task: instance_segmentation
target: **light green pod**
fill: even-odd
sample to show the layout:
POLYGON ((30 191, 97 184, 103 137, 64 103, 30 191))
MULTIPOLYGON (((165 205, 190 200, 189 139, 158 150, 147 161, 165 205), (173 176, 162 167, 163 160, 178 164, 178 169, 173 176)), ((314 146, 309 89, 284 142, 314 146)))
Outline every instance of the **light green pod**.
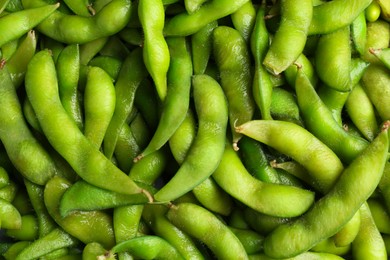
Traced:
POLYGON ((270 72, 277 75, 287 69, 299 56, 302 52, 305 46, 307 38, 307 34, 313 14, 313 5, 311 0, 300 1, 288 0, 281 0, 281 22, 272 40, 268 51, 263 62, 263 63, 270 72))
POLYGON ((165 13, 163 4, 161 0, 140 0, 138 6, 138 14, 143 30, 144 35, 143 50, 143 54, 145 65, 151 76, 155 84, 158 95, 163 102, 167 94, 167 73, 170 62, 169 50, 163 34, 163 30, 165 21, 165 13))
POLYGON ((361 219, 361 223, 359 231, 356 238, 352 243, 352 254, 353 258, 358 260, 373 259, 387 259, 387 253, 384 241, 381 234, 378 229, 374 221, 368 204, 365 202, 360 209, 361 219))
POLYGON ((385 66, 379 65, 371 64, 366 70, 362 78, 363 87, 369 98, 377 111, 379 115, 382 120, 386 120, 390 119, 390 75, 389 71, 385 66))
POLYGON ((350 77, 351 63, 350 30, 348 26, 340 29, 334 32, 321 36, 318 43, 315 55, 315 65, 318 76, 328 86, 340 91, 350 91, 352 87, 350 77))
POLYGON ((376 112, 374 107, 370 99, 361 84, 359 82, 353 89, 348 96, 345 105, 346 111, 352 121, 359 130, 367 140, 372 141, 376 135, 378 131, 378 124, 376 116, 376 112))
POLYGON ((84 93, 84 134, 87 139, 91 141, 98 150, 102 143, 115 109, 116 95, 113 80, 104 70, 98 67, 91 67, 88 72, 87 81, 84 93))
POLYGON ((214 214, 202 207, 192 203, 179 203, 179 204, 171 206, 167 213, 167 218, 176 226, 180 229, 203 242, 215 255, 218 259, 248 259, 248 257, 244 247, 235 234, 214 214))
POLYGON ((367 37, 366 41, 365 50, 362 56, 362 59, 367 62, 374 63, 380 63, 380 62, 375 56, 370 53, 370 49, 372 48, 376 49, 381 48, 385 48, 389 47, 390 35, 390 24, 387 22, 383 20, 380 19, 374 22, 367 23, 367 37))
POLYGON ((189 150, 185 159, 172 179, 161 188, 154 196, 155 200, 165 202, 173 200, 179 197, 192 189, 210 176, 216 168, 221 160, 224 149, 226 138, 226 132, 228 121, 228 112, 227 101, 222 89, 218 82, 206 75, 196 75, 192 77, 193 94, 198 120, 198 127, 197 134, 189 150))
POLYGON ((244 39, 236 29, 226 26, 219 26, 213 30, 213 44, 214 58, 220 73, 220 83, 228 102, 229 124, 232 131, 232 141, 234 149, 238 149, 237 143, 241 137, 241 134, 234 131, 234 126, 251 120, 253 116, 255 107, 255 103, 252 97, 252 88, 249 49, 244 39))
MULTIPOLYGON (((264 252, 271 257, 280 258, 286 258, 295 256, 308 250, 323 240, 335 234, 349 221, 365 202, 376 188, 382 176, 385 163, 387 160, 387 152, 389 143, 388 134, 388 128, 390 125, 390 120, 384 125, 383 130, 355 160, 345 169, 329 192, 317 201, 309 211, 291 223, 280 225, 265 238, 264 245, 264 252)), ((365 226, 362 221, 361 227, 365 226)))
POLYGON ((334 242, 335 246, 340 246, 342 247, 347 246, 353 242, 357 235, 359 231, 361 223, 360 210, 358 210, 352 218, 344 225, 342 229, 335 234, 332 238, 334 242))

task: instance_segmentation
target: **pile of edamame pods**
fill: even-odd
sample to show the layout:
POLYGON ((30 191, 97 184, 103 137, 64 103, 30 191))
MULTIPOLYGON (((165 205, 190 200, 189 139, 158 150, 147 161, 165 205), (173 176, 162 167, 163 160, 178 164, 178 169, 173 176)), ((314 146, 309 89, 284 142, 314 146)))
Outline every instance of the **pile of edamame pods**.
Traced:
POLYGON ((385 0, 62 0, 0 0, 0 223, 1 227, 0 256, 5 260, 52 259, 192 259, 387 259, 390 249, 390 163, 389 159, 390 93, 390 2, 385 0))

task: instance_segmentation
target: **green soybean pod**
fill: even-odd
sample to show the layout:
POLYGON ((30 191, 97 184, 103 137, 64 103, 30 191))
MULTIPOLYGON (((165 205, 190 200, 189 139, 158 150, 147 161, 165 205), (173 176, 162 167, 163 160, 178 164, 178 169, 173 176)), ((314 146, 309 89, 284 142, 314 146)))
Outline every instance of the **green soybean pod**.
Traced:
POLYGON ((150 141, 146 147, 135 159, 136 162, 143 157, 159 149, 166 143, 183 121, 190 104, 190 98, 191 80, 193 69, 189 48, 187 46, 187 42, 185 37, 167 37, 166 40, 170 54, 170 66, 168 71, 167 80, 168 88, 165 100, 163 101, 161 115, 156 129, 150 141))
POLYGON ((8 201, 3 199, 0 199, 0 224, 2 229, 18 229, 21 227, 22 223, 22 218, 21 214, 17 208, 16 209, 15 205, 8 201))
POLYGON ((31 214, 26 214, 21 216, 21 224, 20 228, 16 229, 6 229, 4 233, 6 237, 13 238, 11 239, 18 240, 24 240, 33 241, 37 239, 38 239, 38 223, 37 218, 35 215, 31 214))
POLYGON ((205 0, 185 0, 184 3, 185 10, 190 14, 194 13, 207 1, 205 0))
POLYGON ((352 121, 367 140, 372 141, 374 138, 378 131, 378 124, 376 116, 376 112, 374 107, 370 99, 360 83, 354 87, 348 96, 345 105, 346 111, 348 115, 352 121))
POLYGON ((262 249, 262 243, 264 239, 264 237, 256 232, 250 229, 244 229, 234 228, 229 226, 229 229, 233 231, 233 232, 241 242, 243 245, 248 255, 254 254, 256 253, 260 253, 262 249))
POLYGON ((39 238, 46 235, 55 228, 57 224, 54 221, 49 214, 44 203, 43 197, 44 195, 44 187, 40 185, 35 184, 25 179, 24 182, 26 189, 33 208, 35 212, 37 217, 38 224, 39 238))
POLYGON ((11 0, 2 0, 0 3, 0 15, 2 13, 7 6, 10 1, 11 0))
POLYGON ((239 153, 241 158, 244 165, 253 176, 261 181, 269 183, 277 183, 277 184, 281 183, 280 177, 273 167, 270 164, 268 158, 266 154, 266 147, 258 141, 255 140, 246 136, 245 136, 239 141, 240 147, 240 151, 239 153))
POLYGON ((271 119, 270 110, 271 105, 272 101, 272 97, 273 85, 270 76, 267 71, 262 64, 265 55, 269 47, 269 37, 265 21, 265 6, 261 5, 257 11, 255 21, 252 32, 250 38, 250 47, 252 55, 254 59, 254 65, 255 65, 253 78, 252 89, 253 98, 256 104, 260 111, 261 115, 263 119, 271 119))
POLYGON ((314 200, 314 193, 308 190, 286 185, 282 185, 270 183, 266 183, 258 180, 249 173, 243 164, 239 156, 230 145, 226 144, 224 153, 222 159, 217 168, 211 176, 223 190, 245 205, 262 213, 282 217, 293 217, 301 214, 308 210, 314 200), (272 205, 268 202, 273 201, 272 205))
MULTIPOLYGON (((328 253, 314 252, 308 251, 287 259, 292 260, 303 260, 307 259, 316 260, 343 260, 344 258, 340 256, 334 254, 328 253)), ((264 254, 265 253, 262 253, 258 254, 250 255, 249 258, 251 260, 275 260, 275 258, 270 257, 264 254)))
POLYGON ((64 0, 64 2, 66 5, 74 14, 87 17, 95 14, 95 12, 92 7, 92 4, 88 2, 90 1, 88 0, 77 1, 71 0, 64 0))
POLYGON ((281 19, 280 24, 272 40, 269 48, 263 62, 267 69, 273 74, 278 75, 289 67, 299 56, 303 50, 307 39, 307 35, 313 13, 313 5, 311 0, 302 1, 284 0, 280 2, 281 8, 281 19))
POLYGON ((149 204, 145 206, 142 215, 143 219, 147 222, 155 234, 161 237, 166 240, 177 249, 182 256, 186 259, 204 259, 204 257, 201 253, 197 246, 196 242, 193 237, 184 232, 169 221, 166 214, 169 209, 164 205, 157 205, 149 204))
POLYGON ((189 150, 185 159, 178 170, 174 175, 154 196, 155 200, 165 202, 176 199, 192 189, 210 176, 216 168, 222 157, 226 139, 226 132, 228 121, 228 111, 226 98, 222 89, 218 82, 206 75, 196 75, 192 77, 193 94, 196 111, 198 118, 198 127, 197 134, 189 150))
POLYGON ((72 184, 62 177, 55 176, 45 185, 44 192, 44 203, 48 212, 55 222, 68 234, 84 243, 88 243, 94 241, 100 243, 105 247, 109 248, 115 244, 111 215, 106 212, 100 211, 77 211, 69 214, 65 217, 61 216, 59 207, 61 198, 68 188, 70 188, 72 184))
POLYGON ((242 136, 241 134, 234 131, 234 126, 237 124, 241 124, 252 119, 254 113, 255 103, 252 97, 251 75, 250 66, 250 57, 247 45, 244 39, 236 29, 226 26, 219 26, 213 30, 213 50, 215 60, 220 73, 220 83, 226 96, 228 104, 229 124, 232 131, 232 145, 237 150, 237 143, 242 136))
POLYGON ((193 69, 194 74, 204 74, 206 70, 210 57, 212 53, 212 33, 214 29, 218 26, 218 21, 212 21, 196 32, 190 36, 191 40, 191 53, 192 57, 193 69))
POLYGON ((367 37, 367 21, 366 19, 365 12, 361 12, 350 25, 351 38, 353 42, 354 49, 362 56, 365 52, 367 37))
POLYGON ((36 259, 58 249, 64 248, 64 247, 77 245, 80 242, 75 238, 61 229, 57 228, 46 235, 34 241, 26 247, 16 256, 15 260, 29 260, 36 259))
POLYGON ((6 65, 7 67, 14 85, 17 89, 23 82, 24 78, 28 62, 29 62, 35 53, 37 48, 37 39, 36 34, 34 30, 30 30, 21 41, 17 48, 11 57, 7 60, 6 65))
POLYGON ((332 238, 332 236, 321 241, 311 248, 310 251, 323 253, 327 253, 342 256, 347 255, 351 250, 351 244, 349 244, 345 246, 336 246, 334 241, 332 238))
POLYGON ((301 69, 303 70, 310 80, 312 84, 315 88, 317 87, 318 77, 313 64, 311 60, 303 53, 300 54, 300 55, 293 64, 288 67, 284 72, 284 75, 287 82, 292 88, 295 88, 295 83, 296 77, 298 70, 298 66, 297 68, 296 64, 300 64, 302 68, 301 69))
POLYGON ((358 17, 361 12, 364 12, 365 8, 369 6, 372 0, 334 0, 315 6, 313 9, 313 18, 310 24, 308 33, 309 35, 318 34, 327 34, 349 25, 358 17))
POLYGON ((250 38, 255 23, 256 17, 256 9, 252 1, 248 1, 243 5, 236 11, 230 15, 232 20, 233 26, 239 31, 242 36, 247 42, 250 38))
POLYGON ((61 216, 65 217, 66 216, 73 212, 82 211, 102 210, 121 206, 143 204, 148 202, 148 198, 140 194, 129 195, 117 193, 107 190, 99 188, 88 183, 82 180, 79 180, 72 184, 72 186, 67 189, 62 196, 60 202, 59 209, 61 216))
POLYGON ((11 244, 2 255, 6 260, 8 260, 15 259, 18 254, 25 248, 30 244, 33 242, 31 241, 16 241, 16 242, 11 244))
POLYGON ((240 126, 236 126, 236 130, 275 149, 280 152, 290 157, 307 169, 313 180, 312 186, 321 192, 326 193, 335 183, 344 169, 342 162, 332 150, 306 129, 300 126, 290 122, 275 120, 252 120, 240 126), (306 143, 303 147, 302 143, 306 143), (291 138, 292 135, 296 138, 291 138))
POLYGON ((80 63, 83 65, 87 65, 91 59, 95 57, 104 46, 108 40, 109 37, 104 37, 94 40, 79 45, 79 49, 80 63))
POLYGON ((390 101, 390 76, 389 71, 385 66, 379 65, 371 64, 366 70, 362 78, 362 84, 363 88, 374 106, 379 115, 382 120, 388 120, 390 117, 390 106, 388 105, 390 101))
MULTIPOLYGON (((36 26, 38 31, 54 40, 67 44, 84 43, 104 37, 110 36, 117 33, 126 26, 130 19, 131 10, 132 5, 130 0, 113 0, 108 3, 93 16, 86 17, 65 13, 58 10, 55 11, 49 16, 36 26), (117 15, 112 16, 113 12, 117 15)), ((46 2, 43 0, 38 0, 30 1, 22 0, 23 6, 26 8, 31 8, 42 5, 46 2)))
POLYGON ((389 143, 388 134, 389 121, 385 122, 382 130, 374 140, 357 158, 350 163, 337 180, 333 187, 321 198, 303 215, 291 223, 280 225, 265 238, 264 245, 264 253, 272 257, 279 258, 286 258, 295 256, 308 250, 317 244, 322 240, 331 236, 338 232, 354 215, 370 196, 377 186, 381 178, 387 157, 387 152, 389 143))
POLYGON ((43 21, 53 13, 60 6, 59 3, 50 5, 46 4, 39 7, 33 8, 24 9, 16 12, 10 13, 4 16, 0 17, 0 29, 2 33, 0 37, 0 47, 9 42, 15 40, 19 38, 35 27, 43 21), (11 30, 8 24, 12 24, 14 26, 11 30))
POLYGON ((26 75, 26 88, 27 94, 38 117, 42 128, 47 138, 52 145, 72 167, 80 177, 94 185, 111 190, 127 194, 132 194, 144 191, 121 171, 97 149, 94 146, 83 134, 67 114, 62 105, 59 98, 58 87, 54 62, 48 50, 42 50, 35 55, 29 64, 26 75), (46 90, 39 89, 44 86, 46 90), (61 124, 61 127, 56 127, 61 124))
POLYGON ((334 32, 327 34, 321 36, 316 49, 315 60, 315 65, 318 76, 326 85, 340 91, 348 92, 352 89, 350 76, 351 64, 350 30, 349 25, 334 32))
MULTIPOLYGON (((215 182, 211 177, 209 177, 192 189, 192 193, 203 206, 213 212, 216 212, 222 215, 229 215, 232 209, 233 203, 231 199, 215 182)), ((196 122, 194 115, 191 109, 189 109, 185 119, 169 140, 169 146, 172 154, 177 163, 181 166, 195 138, 197 129, 196 122)))
POLYGON ((361 219, 361 223, 359 231, 356 238, 352 243, 352 255, 354 259, 387 259, 387 253, 384 241, 381 234, 376 226, 374 221, 368 203, 364 202, 360 209, 361 219))
POLYGON ((73 44, 65 47, 60 53, 57 59, 56 66, 58 81, 59 93, 62 105, 69 115, 76 123, 78 125, 79 129, 83 129, 83 116, 80 101, 78 86, 80 70, 80 56, 79 45, 73 44))
POLYGON ((211 22, 215 21, 219 19, 227 16, 233 13, 238 10, 241 6, 245 4, 249 0, 217 0, 215 1, 208 1, 203 5, 195 12, 191 14, 186 12, 182 12, 176 15, 166 22, 164 29, 164 36, 188 36, 196 32, 211 22))
POLYGON ((327 108, 318 95, 303 72, 299 71, 299 72, 296 82, 296 92, 298 103, 306 128, 337 154, 343 162, 349 163, 366 148, 369 142, 363 138, 355 136, 344 130, 335 120, 330 110, 327 108))
POLYGON ((119 134, 129 115, 134 109, 135 97, 138 89, 144 87, 141 83, 143 79, 147 76, 147 72, 142 60, 142 48, 136 48, 127 56, 120 68, 119 74, 115 84, 115 90, 116 98, 115 109, 105 134, 103 145, 103 151, 107 158, 111 158, 113 156, 119 134))
POLYGON ((53 176, 57 174, 58 170, 52 158, 48 153, 43 146, 33 134, 30 130, 25 120, 22 110, 21 104, 15 88, 6 67, 0 69, 0 78, 1 86, 0 90, 2 98, 0 100, 0 107, 3 112, 0 115, 0 138, 9 158, 15 167, 22 176, 37 184, 43 185, 53 176), (10 130, 14 134, 10 135, 10 130))
POLYGON ((390 234, 390 227, 389 223, 390 219, 389 214, 385 205, 381 199, 373 198, 369 198, 367 201, 368 206, 369 206, 372 217, 378 229, 381 234, 390 234))
POLYGON ((120 252, 128 252, 134 257, 142 259, 166 259, 179 260, 184 259, 177 249, 164 239, 158 236, 152 235, 146 235, 144 236, 136 237, 122 242, 117 244, 109 250, 110 251, 102 256, 98 256, 98 259, 111 259, 110 257, 120 252))
POLYGON ((341 230, 336 233, 332 238, 334 242, 335 246, 341 246, 341 247, 350 245, 355 239, 358 233, 360 228, 361 222, 360 210, 358 210, 352 218, 343 226, 341 230))
POLYGON ((169 49, 163 34, 163 30, 165 22, 165 13, 163 4, 161 0, 141 0, 138 5, 138 14, 144 34, 143 51, 144 63, 154 82, 160 100, 163 101, 167 94, 167 72, 169 68, 170 58, 169 49))
POLYGON ((283 88, 279 87, 275 87, 272 91, 271 102, 270 112, 273 119, 287 121, 295 123, 302 126, 302 119, 297 100, 295 93, 283 88))
POLYGON ((369 48, 370 53, 371 53, 379 59, 384 66, 390 69, 390 48, 369 48))
POLYGON ((370 49, 372 48, 376 49, 381 48, 385 48, 389 47, 390 35, 390 27, 389 23, 381 19, 374 22, 367 23, 367 36, 364 54, 361 56, 363 60, 372 64, 380 63, 380 60, 370 53, 370 49))
POLYGON ((167 218, 176 226, 191 236, 203 242, 214 254, 218 259, 248 259, 245 249, 240 241, 234 233, 230 230, 228 226, 212 213, 206 209, 193 203, 179 203, 179 204, 171 206, 167 213, 167 218))
POLYGON ((84 135, 98 150, 101 146, 105 135, 115 110, 116 95, 113 80, 104 70, 98 67, 91 67, 88 73, 87 80, 84 92, 84 135))

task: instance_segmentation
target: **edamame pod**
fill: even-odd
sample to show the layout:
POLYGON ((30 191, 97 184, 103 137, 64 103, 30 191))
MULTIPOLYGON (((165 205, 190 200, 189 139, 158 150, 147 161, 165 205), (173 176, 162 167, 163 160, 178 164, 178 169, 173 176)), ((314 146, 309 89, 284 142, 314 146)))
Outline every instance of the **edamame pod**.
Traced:
POLYGON ((147 222, 155 234, 159 236, 167 241, 178 250, 181 255, 186 259, 205 259, 198 248, 196 243, 193 238, 179 228, 174 225, 167 219, 166 214, 169 208, 164 205, 150 204, 145 206, 142 215, 143 219, 147 222))
POLYGON ((193 94, 198 120, 198 129, 197 134, 189 150, 185 159, 172 179, 167 182, 154 196, 155 200, 165 202, 173 200, 179 197, 185 193, 191 190, 211 175, 218 165, 221 159, 225 145, 228 116, 228 111, 226 98, 221 87, 217 81, 206 75, 196 75, 192 77, 193 94))
POLYGON ((87 80, 84 92, 84 135, 98 150, 101 146, 109 124, 112 118, 115 109, 116 95, 113 80, 104 70, 98 67, 90 67, 87 77, 87 80))
POLYGON ((364 89, 379 115, 382 120, 388 120, 390 117, 390 105, 389 107, 390 99, 390 76, 389 71, 385 66, 379 65, 371 64, 366 70, 362 78, 362 84, 364 89))
POLYGON ((249 0, 212 0, 214 1, 209 1, 203 5, 195 12, 191 14, 186 12, 182 12, 176 15, 167 21, 164 27, 164 36, 187 36, 197 32, 199 30, 211 22, 215 21, 219 19, 227 16, 233 13, 238 10, 241 6, 245 4, 249 0))
POLYGON ((269 47, 269 37, 265 21, 265 6, 261 5, 257 11, 256 17, 254 25, 250 39, 250 47, 254 60, 254 66, 255 64, 252 87, 252 92, 253 98, 259 109, 261 114, 262 119, 272 119, 270 112, 270 109, 272 101, 272 97, 273 85, 270 76, 267 71, 262 64, 267 51, 269 47))
POLYGON ((227 144, 221 161, 212 175, 212 177, 223 190, 247 206, 265 214, 283 217, 293 217, 304 213, 311 206, 314 201, 314 193, 310 191, 295 187, 262 182, 256 179, 247 171, 238 155, 231 146, 227 144))
POLYGON ((166 259, 179 260, 184 259, 175 247, 174 247, 164 239, 158 236, 150 235, 145 235, 147 236, 136 237, 126 241, 117 244, 109 250, 110 251, 102 256, 99 256, 99 259, 112 259, 109 257, 120 252, 129 252, 133 256, 137 258, 146 259, 166 259))
POLYGON ((62 105, 59 98, 58 86, 55 69, 54 62, 48 50, 42 50, 35 55, 29 64, 26 75, 26 88, 27 94, 38 117, 42 128, 48 140, 53 146, 69 163, 79 176, 94 185, 121 193, 130 194, 143 192, 143 190, 130 179, 126 174, 121 171, 97 149, 93 145, 83 134, 67 114, 62 105), (63 126, 60 128, 56 127, 59 125, 63 126), (40 89, 45 86, 44 90, 40 89))
POLYGON ((266 255, 277 258, 285 258, 295 256, 308 250, 318 243, 322 240, 335 234, 344 224, 348 222, 376 188, 381 178, 387 157, 387 152, 389 143, 388 134, 388 129, 390 125, 390 120, 384 123, 382 131, 378 135, 360 155, 352 161, 340 176, 329 192, 316 202, 310 210, 293 222, 288 224, 279 226, 266 237, 264 243, 264 251, 266 255))
POLYGON ((128 55, 121 66, 117 80, 115 83, 115 87, 116 101, 114 113, 109 124, 104 138, 103 147, 103 151, 107 158, 112 158, 120 131, 122 131, 122 127, 125 123, 129 115, 134 109, 134 105, 136 93, 139 87, 142 88, 141 82, 147 75, 147 71, 143 63, 142 56, 142 48, 136 48, 128 55))
POLYGON ((59 210, 61 197, 71 185, 71 183, 65 179, 55 176, 45 185, 44 192, 44 202, 48 212, 57 224, 68 234, 76 238, 84 243, 97 242, 108 248, 112 247, 115 243, 112 222, 112 217, 108 213, 101 211, 85 211, 87 212, 78 211, 71 213, 66 217, 62 217, 59 210))
POLYGON ((60 205, 59 209, 61 216, 65 217, 70 213, 76 211, 80 211, 101 210, 110 208, 114 208, 120 206, 128 205, 143 204, 148 202, 148 198, 147 198, 141 194, 128 195, 114 192, 93 186, 82 180, 79 180, 73 184, 70 188, 65 191, 61 198, 60 205))
POLYGON ((78 88, 79 79, 80 75, 80 54, 79 45, 75 44, 65 47, 60 53, 57 59, 56 66, 58 81, 59 93, 62 105, 69 115, 76 123, 78 125, 79 129, 83 129, 83 117, 82 110, 80 102, 80 94, 78 88))
POLYGON ((2 32, 0 38, 0 47, 7 43, 18 39, 46 19, 52 14, 53 14, 60 5, 59 3, 49 5, 45 3, 39 7, 33 8, 27 8, 16 12, 10 13, 4 16, 0 17, 0 31, 2 32), (12 23, 12 28, 8 27, 12 23))
POLYGON ((381 234, 377 228, 374 221, 368 204, 364 202, 360 209, 361 219, 361 223, 359 231, 356 238, 352 243, 352 255, 355 259, 359 260, 368 259, 387 259, 387 253, 384 241, 381 234))
POLYGON ((248 259, 248 257, 244 247, 235 234, 220 220, 212 213, 202 207, 192 203, 179 203, 179 204, 171 206, 167 213, 167 218, 176 226, 188 234, 198 239, 207 245, 207 246, 215 255, 219 259, 248 259))
POLYGON ((14 260, 29 260, 36 259, 47 254, 56 250, 56 249, 60 249, 64 247, 78 245, 79 241, 61 229, 57 228, 46 235, 34 241, 22 250, 17 256, 14 260))
MULTIPOLYGON (((62 43, 71 44, 79 43, 80 44, 88 42, 96 39, 113 35, 123 29, 129 21, 131 12, 131 0, 112 0, 96 13, 96 15, 87 17, 69 14, 56 10, 49 16, 41 22, 36 27, 38 31, 47 36, 62 43)), ((44 0, 22 0, 23 6, 26 8, 30 8, 46 4, 44 0)))
POLYGON ((308 33, 309 35, 318 34, 327 34, 349 25, 356 19, 361 12, 364 12, 365 8, 369 6, 372 0, 333 0, 316 6, 313 9, 313 17, 310 24, 308 33))
POLYGON ((351 64, 350 32, 349 26, 346 26, 334 32, 320 36, 315 55, 315 67, 319 78, 328 86, 340 91, 348 92, 352 89, 350 76, 351 64))
POLYGON ((161 148, 169 139, 185 118, 190 102, 191 77, 193 71, 190 53, 187 44, 185 37, 168 37, 166 40, 169 48, 170 56, 170 65, 167 78, 168 84, 167 95, 163 103, 161 114, 157 128, 154 133, 152 138, 146 147, 135 159, 136 162, 143 157, 161 148))
POLYGON ((255 104, 251 94, 252 93, 251 84, 250 57, 247 45, 244 39, 236 29, 226 26, 219 26, 213 30, 213 46, 214 56, 220 75, 220 83, 226 96, 228 104, 229 122, 230 127, 232 130, 232 139, 233 147, 237 150, 237 143, 241 137, 241 134, 234 131, 234 125, 241 124, 252 119, 254 112, 255 104))
POLYGON ((252 120, 240 126, 236 126, 236 130, 252 138, 272 147, 283 154, 289 156, 306 168, 313 180, 312 186, 321 192, 326 193, 335 183, 341 174, 344 168, 343 164, 334 152, 316 137, 303 127, 290 122, 274 120, 252 120))
POLYGON ((268 51, 264 59, 263 63, 269 71, 275 75, 279 74, 288 68, 299 56, 302 52, 305 46, 308 31, 313 13, 313 5, 311 0, 300 1, 288 0, 282 0, 280 4, 281 6, 281 19, 280 24, 272 40, 268 51))
POLYGON ((309 80, 303 72, 299 70, 298 73, 295 86, 298 104, 301 112, 305 126, 308 130, 337 154, 343 162, 349 163, 368 146, 368 142, 364 138, 360 138, 351 134, 343 129, 336 121, 333 116, 331 111, 325 106, 311 84, 309 80))
POLYGON ((2 113, 0 113, 0 138, 6 150, 8 155, 14 166, 24 177, 37 184, 43 185, 53 176, 57 174, 58 170, 52 158, 32 133, 27 124, 24 117, 19 99, 9 74, 6 68, 0 68, 0 94, 2 98, 0 100, 0 106, 2 113), (12 132, 12 135, 8 134, 12 132))
POLYGON ((138 14, 144 34, 143 51, 144 63, 154 82, 157 93, 161 101, 164 101, 167 94, 167 72, 169 68, 170 60, 169 49, 163 34, 163 30, 165 22, 165 13, 163 4, 161 0, 140 0, 138 6, 138 14))

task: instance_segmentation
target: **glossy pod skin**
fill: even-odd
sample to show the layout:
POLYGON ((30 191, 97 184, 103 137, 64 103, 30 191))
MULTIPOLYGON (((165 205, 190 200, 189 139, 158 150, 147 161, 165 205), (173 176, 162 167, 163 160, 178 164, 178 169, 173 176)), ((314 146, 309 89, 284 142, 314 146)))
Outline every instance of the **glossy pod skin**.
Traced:
POLYGON ((252 119, 254 113, 255 103, 250 93, 252 92, 250 77, 251 78, 249 50, 244 39, 237 30, 227 26, 219 26, 213 30, 213 51, 220 76, 220 82, 228 102, 229 124, 232 131, 232 145, 237 149, 237 143, 241 137, 241 135, 234 131, 234 125, 243 123, 252 119))
POLYGON ((105 188, 124 193, 130 194, 143 192, 126 174, 121 171, 98 150, 88 140, 79 129, 76 124, 67 114, 60 101, 58 91, 58 85, 55 70, 54 62, 48 50, 42 50, 36 54, 30 63, 26 75, 26 90, 33 107, 40 121, 40 124, 48 139, 56 150, 65 158, 76 172, 90 183, 102 188, 105 188), (46 86, 45 91, 38 90, 41 86, 46 86), (61 129, 51 127, 57 125, 62 125, 61 129), (98 175, 99 170, 101 174, 100 179, 98 175), (48 100, 54 100, 54 102, 48 102, 48 100), (64 127, 68 130, 63 131, 64 127))
POLYGON ((313 7, 313 18, 310 24, 308 32, 309 35, 318 34, 324 34, 332 32, 343 27, 351 24, 365 8, 369 6, 372 0, 351 0, 345 1, 341 0, 337 0, 321 4, 313 7))
POLYGON ((1 113, 0 138, 6 150, 8 155, 14 166, 24 177, 37 184, 44 185, 50 178, 58 173, 56 166, 52 158, 40 142, 34 136, 30 130, 24 118, 21 105, 10 76, 5 66, 5 68, 0 69, 1 95, 0 106, 3 112, 1 113), (10 131, 14 133, 12 135, 6 134, 10 131))
POLYGON ((277 75, 287 69, 299 56, 303 50, 306 42, 307 34, 313 13, 313 6, 311 0, 300 1, 288 0, 283 0, 280 4, 281 19, 279 27, 275 34, 265 57, 263 63, 270 72, 277 75))
POLYGON ((172 205, 167 213, 167 218, 176 226, 188 234, 200 240, 208 246, 218 259, 248 259, 245 249, 240 241, 234 233, 222 222, 213 214, 209 211, 198 205, 190 203, 180 203, 176 205, 172 205))
POLYGON ((309 249, 323 239, 334 234, 346 223, 351 219, 356 212, 374 191, 381 178, 385 163, 387 159, 387 152, 389 143, 388 136, 389 121, 384 124, 383 129, 369 146, 348 166, 328 193, 315 203, 313 207, 305 214, 292 223, 279 226, 266 237, 264 243, 264 252, 271 257, 282 258, 292 257, 309 249))
POLYGON ((59 4, 47 5, 46 3, 39 7, 23 10, 9 14, 0 18, 0 29, 2 33, 0 37, 0 47, 9 42, 13 40, 16 40, 35 27, 53 13, 59 6, 59 4), (9 29, 9 24, 13 24, 14 28, 11 30, 7 29, 7 26, 9 29))
POLYGON ((219 0, 206 3, 199 8, 196 13, 190 14, 183 12, 178 14, 167 22, 164 27, 164 36, 187 36, 192 34, 196 32, 202 28, 209 23, 215 21, 232 13, 238 10, 241 6, 245 4, 248 0, 219 0))
POLYGON ((253 177, 246 169, 237 153, 227 144, 221 161, 217 168, 213 173, 212 177, 223 190, 239 201, 251 208, 268 215, 283 217, 292 217, 297 216, 303 213, 311 206, 314 201, 314 193, 310 191, 295 187, 262 182, 253 177), (272 206, 267 202, 273 201, 272 206))
POLYGON ((141 0, 138 5, 138 15, 144 33, 143 50, 144 63, 152 78, 155 84, 157 93, 161 101, 165 100, 167 93, 167 72, 169 68, 170 58, 168 46, 164 37, 163 32, 165 21, 165 13, 163 4, 161 0, 141 0))
MULTIPOLYGON (((62 43, 71 44, 77 43, 80 44, 84 43, 117 33, 129 22, 131 11, 131 0, 113 0, 106 5, 98 12, 93 16, 86 17, 82 16, 67 14, 57 10, 54 12, 37 26, 37 29, 45 35, 62 43), (112 16, 113 12, 117 15, 112 16)), ((22 1, 24 7, 29 8, 46 5, 45 1, 41 0, 35 0, 33 1, 22 1)))
POLYGON ((226 98, 220 85, 213 79, 209 76, 205 75, 195 75, 192 79, 193 92, 197 116, 198 116, 198 129, 197 134, 189 150, 185 159, 172 179, 167 182, 154 196, 155 200, 165 202, 173 200, 179 197, 185 193, 191 190, 197 185, 209 177, 213 173, 222 157, 226 139, 226 132, 228 121, 228 111, 226 98))
POLYGON ((272 147, 280 152, 289 156, 307 169, 313 181, 311 184, 316 190, 325 193, 334 185, 344 169, 343 164, 334 152, 327 146, 307 130, 300 126, 290 122, 275 120, 253 120, 236 127, 236 131, 240 132, 247 136, 252 138, 272 147), (291 136, 295 136, 292 140, 291 136), (294 149, 289 148, 294 146, 294 149))

